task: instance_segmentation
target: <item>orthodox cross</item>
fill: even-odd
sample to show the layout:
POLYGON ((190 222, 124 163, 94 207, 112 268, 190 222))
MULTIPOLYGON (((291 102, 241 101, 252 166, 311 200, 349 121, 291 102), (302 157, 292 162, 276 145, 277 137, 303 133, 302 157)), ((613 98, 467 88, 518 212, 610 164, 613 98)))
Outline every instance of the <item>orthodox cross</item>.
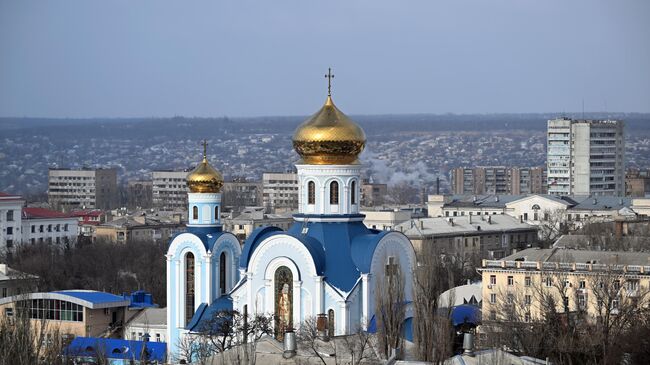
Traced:
POLYGON ((331 73, 331 68, 328 68, 328 74, 324 75, 324 77, 328 79, 328 96, 331 96, 331 80, 336 76, 331 73))
POLYGON ((204 139, 202 144, 203 146, 203 157, 206 158, 207 158, 207 140, 204 139))
POLYGON ((389 256, 391 257, 388 257, 388 262, 385 267, 385 275, 390 278, 398 275, 398 266, 395 262, 395 258, 393 256, 389 256))

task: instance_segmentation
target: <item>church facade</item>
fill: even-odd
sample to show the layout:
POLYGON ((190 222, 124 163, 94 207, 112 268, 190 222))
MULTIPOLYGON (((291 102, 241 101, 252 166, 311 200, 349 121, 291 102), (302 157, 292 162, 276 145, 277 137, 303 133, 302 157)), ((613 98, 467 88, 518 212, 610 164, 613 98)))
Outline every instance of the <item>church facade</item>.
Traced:
POLYGON ((168 304, 169 348, 173 353, 174 343, 217 309, 234 309, 247 314, 262 313, 275 315, 275 334, 280 339, 288 328, 297 328, 307 318, 326 315, 329 333, 333 335, 346 335, 365 329, 374 321, 376 285, 379 280, 393 267, 399 267, 403 274, 407 304, 411 301, 412 273, 416 264, 415 252, 409 239, 400 232, 368 229, 363 223, 364 215, 360 214, 361 165, 357 159, 365 146, 366 139, 364 131, 337 108, 329 92, 324 106, 297 128, 293 136, 293 146, 302 159, 296 164, 299 181, 299 212, 294 215, 294 224, 286 231, 273 227, 260 227, 251 234, 241 249, 232 235, 221 231, 217 216, 204 223, 202 214, 218 213, 218 194, 197 192, 190 193, 190 215, 198 209, 199 222, 191 220, 187 231, 172 239, 168 254, 168 304), (188 252, 196 260, 192 270, 188 252))

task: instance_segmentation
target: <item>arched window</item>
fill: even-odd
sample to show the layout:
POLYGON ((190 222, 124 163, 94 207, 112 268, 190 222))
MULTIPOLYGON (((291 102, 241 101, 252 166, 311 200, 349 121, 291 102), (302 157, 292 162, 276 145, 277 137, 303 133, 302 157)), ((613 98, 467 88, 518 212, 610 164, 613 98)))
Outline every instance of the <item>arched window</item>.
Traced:
POLYGON ((198 213, 199 211, 197 206, 193 206, 192 211, 192 219, 194 220, 198 220, 198 213))
POLYGON ((311 182, 308 182, 308 204, 312 205, 315 204, 315 184, 313 181, 309 181, 311 182))
POLYGON ((328 333, 328 337, 334 337, 335 333, 335 317, 334 310, 329 308, 328 313, 328 319, 327 317, 328 323, 328 328, 327 326, 328 333))
POLYGON ((220 294, 222 295, 226 293, 226 257, 225 252, 222 252, 220 256, 219 263, 219 282, 220 294))
POLYGON ((339 204, 339 186, 338 182, 334 181, 330 183, 330 204, 335 205, 339 204))
POLYGON ((275 287, 274 286, 275 308, 275 335, 276 339, 281 340, 284 338, 284 333, 289 329, 293 328, 293 275, 290 269, 285 266, 281 266, 276 271, 274 275, 275 287))
POLYGON ((195 272, 195 262, 193 253, 190 252, 186 255, 185 260, 185 325, 187 325, 191 320, 194 314, 195 288, 194 282, 195 272))
POLYGON ((351 203, 352 205, 356 204, 356 181, 352 181, 351 184, 351 203))

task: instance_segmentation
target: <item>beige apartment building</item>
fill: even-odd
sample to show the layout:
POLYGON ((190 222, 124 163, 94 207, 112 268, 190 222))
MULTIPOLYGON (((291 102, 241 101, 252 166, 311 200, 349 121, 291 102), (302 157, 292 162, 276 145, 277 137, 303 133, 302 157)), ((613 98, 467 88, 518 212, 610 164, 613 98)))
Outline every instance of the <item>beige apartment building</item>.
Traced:
POLYGON ((530 322, 541 318, 543 305, 552 299, 558 312, 585 313, 593 317, 607 313, 615 316, 621 307, 632 301, 650 301, 650 253, 640 252, 593 251, 557 248, 549 249, 539 249, 531 248, 516 253, 501 260, 483 260, 480 270, 483 284, 482 295, 483 320, 516 321, 530 322))
POLYGON ((187 199, 188 189, 186 179, 189 171, 158 170, 152 172, 152 199, 153 207, 160 210, 187 210, 188 203, 187 199))
POLYGON ((263 188, 263 204, 269 213, 276 213, 289 212, 297 210, 299 201, 298 182, 298 178, 297 173, 290 172, 286 173, 277 173, 269 172, 263 174, 262 182, 263 188))
POLYGON ((48 172, 48 201, 50 205, 56 209, 62 208, 67 210, 78 209, 98 209, 107 210, 116 208, 118 204, 117 171, 115 168, 100 169, 78 169, 80 170, 50 168, 48 172))

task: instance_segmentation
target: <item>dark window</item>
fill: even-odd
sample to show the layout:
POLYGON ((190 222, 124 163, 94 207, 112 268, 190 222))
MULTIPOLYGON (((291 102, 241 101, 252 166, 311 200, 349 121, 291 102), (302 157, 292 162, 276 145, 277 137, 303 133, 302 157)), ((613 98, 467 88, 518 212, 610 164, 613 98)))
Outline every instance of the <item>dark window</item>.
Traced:
POLYGON ((356 181, 352 181, 351 186, 351 204, 356 204, 356 181))
POLYGON ((195 287, 194 283, 195 267, 195 263, 194 256, 191 252, 186 255, 185 262, 185 324, 187 325, 191 320, 194 314, 195 287))
POLYGON ((335 204, 339 204, 339 186, 338 182, 334 181, 330 183, 330 204, 335 205, 335 204))
POLYGON ((223 294, 222 295, 226 293, 226 257, 225 252, 222 252, 220 256, 219 263, 219 280, 220 294, 223 294))
POLYGON ((335 333, 335 316, 334 311, 333 309, 329 309, 328 312, 328 336, 330 337, 334 337, 335 333))
POLYGON ((198 220, 198 208, 197 206, 193 206, 192 211, 192 219, 194 220, 198 220))
POLYGON ((308 204, 312 205, 315 204, 315 184, 313 181, 309 181, 311 182, 308 182, 308 204))
POLYGON ((214 221, 217 222, 218 222, 220 217, 219 216, 219 210, 218 206, 215 206, 214 209, 214 221))

